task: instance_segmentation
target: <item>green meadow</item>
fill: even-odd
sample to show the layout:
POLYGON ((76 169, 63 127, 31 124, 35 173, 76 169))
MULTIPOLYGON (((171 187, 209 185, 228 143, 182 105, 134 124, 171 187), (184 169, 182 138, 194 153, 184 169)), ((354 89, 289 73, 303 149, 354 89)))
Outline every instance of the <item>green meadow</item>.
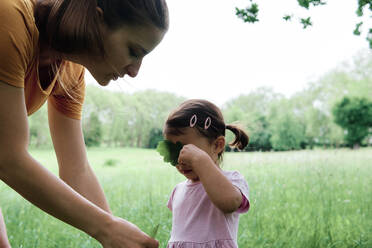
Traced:
MULTIPOLYGON (((354 151, 345 149, 335 150, 310 150, 287 152, 259 153, 225 153, 222 166, 224 170, 238 170, 244 175, 250 186, 251 209, 248 213, 241 216, 240 221, 238 241, 240 248, 287 247, 318 247, 331 248, 372 247, 372 149, 365 148, 354 151)), ((171 213, 166 207, 169 194, 175 185, 184 179, 173 167, 162 162, 161 157, 153 150, 125 148, 96 148, 87 150, 90 162, 103 187, 113 213, 134 223, 149 235, 153 228, 159 224, 159 229, 156 237, 160 242, 160 247, 165 247, 170 235, 171 225, 171 213)), ((44 213, 26 201, 0 181, 0 205, 3 211, 10 241, 13 248, 49 247, 101 247, 99 243, 82 232, 44 213)), ((34 157, 54 173, 58 172, 56 159, 53 150, 30 150, 34 157)))

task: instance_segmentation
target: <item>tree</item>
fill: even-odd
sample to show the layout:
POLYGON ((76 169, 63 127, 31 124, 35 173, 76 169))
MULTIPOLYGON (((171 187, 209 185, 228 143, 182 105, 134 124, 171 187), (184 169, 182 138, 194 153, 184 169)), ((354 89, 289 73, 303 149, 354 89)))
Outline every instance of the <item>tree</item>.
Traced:
MULTIPOLYGON (((282 96, 272 91, 272 89, 263 87, 255 90, 248 94, 239 96, 229 101, 223 106, 222 111, 225 118, 225 122, 229 124, 236 122, 240 123, 246 130, 250 139, 249 143, 246 150, 252 151, 256 151, 260 150, 264 151, 271 150, 272 147, 270 142, 271 134, 269 127, 268 113, 271 106, 277 99, 281 99, 282 96)), ((228 141, 233 140, 233 136, 230 132, 226 132, 226 137, 228 141)))
POLYGON ((30 146, 37 147, 51 147, 52 143, 49 130, 47 115, 47 104, 44 104, 40 109, 29 117, 30 137, 30 146))
POLYGON ((302 121, 301 122, 302 118, 297 115, 295 109, 291 106, 291 102, 287 99, 283 99, 275 102, 272 106, 269 116, 269 127, 271 131, 272 135, 270 140, 274 150, 284 151, 291 150, 296 150, 305 148, 305 127, 302 121))
POLYGON ((345 96, 352 97, 364 97, 372 102, 372 84, 370 83, 372 79, 372 50, 364 49, 355 55, 353 59, 339 65, 334 70, 330 71, 315 81, 308 84, 306 88, 291 97, 292 107, 296 109, 296 113, 299 118, 305 125, 305 129, 306 141, 309 147, 316 146, 333 146, 338 147, 344 144, 344 131, 340 126, 335 123, 332 111, 333 106, 345 96))
POLYGON ((89 121, 83 124, 85 124, 83 129, 84 133, 84 137, 85 143, 88 147, 93 146, 99 146, 101 143, 102 136, 102 132, 101 121, 99 120, 99 116, 94 112, 92 112, 88 120, 89 121))
MULTIPOLYGON (((159 130, 163 129, 164 122, 169 112, 185 99, 174 95, 174 94, 152 90, 139 91, 132 94, 121 92, 116 92, 100 89, 95 86, 88 85, 87 90, 86 99, 84 104, 83 113, 84 132, 89 135, 92 132, 90 124, 92 121, 92 112, 97 116, 93 118, 93 123, 95 122, 94 118, 98 117, 101 128, 101 134, 100 143, 110 146, 148 147, 153 134, 150 131, 154 129, 159 130)), ((86 141, 91 142, 90 138, 86 141)))
POLYGON ((272 134, 269 129, 269 122, 267 121, 267 117, 262 115, 257 118, 254 122, 254 126, 251 131, 252 133, 250 136, 250 138, 248 146, 245 150, 251 150, 255 151, 259 150, 264 151, 269 151, 272 149, 271 138, 272 134))
MULTIPOLYGON (((249 0, 250 4, 245 8, 240 8, 236 7, 236 15, 240 18, 245 22, 254 23, 259 21, 258 17, 259 11, 259 5, 255 2, 253 0, 249 0)), ((358 17, 362 17, 364 14, 369 15, 365 13, 366 9, 372 12, 372 0, 358 0, 358 5, 356 13, 358 17)), ((297 0, 299 6, 304 8, 308 10, 312 6, 314 7, 327 4, 325 0, 297 0)), ((312 21, 310 16, 305 18, 300 18, 300 22, 303 26, 304 29, 312 25, 312 21)), ((364 22, 360 22, 355 25, 354 35, 361 35, 360 29, 364 22)), ((369 43, 371 50, 372 48, 372 28, 369 28, 368 34, 366 39, 369 43)), ((282 17, 286 21, 291 21, 293 15, 287 15, 287 14, 282 17)))
POLYGON ((157 147, 158 142, 164 139, 162 129, 156 128, 152 128, 149 135, 149 141, 147 147, 147 148, 151 148, 153 149, 157 147))
POLYGON ((145 90, 143 91, 139 91, 133 94, 133 102, 132 109, 135 114, 135 118, 132 119, 133 123, 132 131, 134 136, 135 142, 135 146, 140 147, 147 147, 150 142, 151 134, 152 129, 162 130, 166 119, 170 112, 172 110, 185 100, 183 97, 179 97, 173 94, 165 92, 161 92, 154 90, 145 90))
POLYGON ((360 98, 354 97, 355 98, 344 97, 340 102, 336 103, 332 110, 335 118, 335 123, 342 127, 345 131, 345 140, 347 144, 355 148, 357 148, 361 145, 363 140, 367 137, 372 127, 372 102, 364 98, 360 98))

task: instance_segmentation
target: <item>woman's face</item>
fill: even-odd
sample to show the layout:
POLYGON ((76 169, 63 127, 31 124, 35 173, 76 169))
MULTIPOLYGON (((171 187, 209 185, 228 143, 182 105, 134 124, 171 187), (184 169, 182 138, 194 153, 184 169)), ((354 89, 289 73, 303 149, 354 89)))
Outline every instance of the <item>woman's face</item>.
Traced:
POLYGON ((143 26, 128 26, 127 25, 115 30, 110 30, 104 25, 102 29, 103 37, 103 43, 105 51, 105 57, 103 58, 97 55, 92 55, 88 54, 82 64, 86 67, 100 85, 105 86, 112 80, 115 80, 126 75, 134 78, 138 73, 144 56, 152 51, 160 42, 163 39, 165 32, 151 25, 143 26))

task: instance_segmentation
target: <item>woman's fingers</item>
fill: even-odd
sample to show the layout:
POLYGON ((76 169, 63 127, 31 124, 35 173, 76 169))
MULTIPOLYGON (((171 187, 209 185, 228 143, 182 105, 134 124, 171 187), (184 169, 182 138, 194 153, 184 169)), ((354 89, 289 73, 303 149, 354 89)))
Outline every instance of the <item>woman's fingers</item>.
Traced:
POLYGON ((104 248, 158 248, 159 246, 158 241, 152 238, 143 232, 135 225, 125 220, 120 218, 114 217, 112 225, 110 225, 110 230, 106 230, 106 236, 102 239, 101 243, 104 248))
POLYGON ((157 248, 159 247, 159 243, 158 241, 151 238, 151 239, 148 243, 145 248, 157 248))

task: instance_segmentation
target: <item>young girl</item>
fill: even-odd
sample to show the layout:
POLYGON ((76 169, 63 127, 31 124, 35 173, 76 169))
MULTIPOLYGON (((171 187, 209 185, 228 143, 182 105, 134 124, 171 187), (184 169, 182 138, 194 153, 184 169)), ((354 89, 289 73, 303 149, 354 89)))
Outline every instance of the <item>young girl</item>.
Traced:
POLYGON ((179 155, 177 170, 188 179, 177 185, 174 189, 168 202, 168 208, 173 212, 171 236, 167 248, 237 248, 237 237, 239 214, 247 212, 250 205, 248 195, 249 191, 247 183, 238 171, 222 171, 219 166, 225 146, 225 130, 229 128, 236 136, 231 145, 241 150, 248 144, 249 139, 244 131, 233 125, 225 125, 221 111, 213 104, 204 100, 188 100, 182 104, 170 114, 165 124, 164 133, 165 139, 174 143, 179 142, 184 145, 179 155))

